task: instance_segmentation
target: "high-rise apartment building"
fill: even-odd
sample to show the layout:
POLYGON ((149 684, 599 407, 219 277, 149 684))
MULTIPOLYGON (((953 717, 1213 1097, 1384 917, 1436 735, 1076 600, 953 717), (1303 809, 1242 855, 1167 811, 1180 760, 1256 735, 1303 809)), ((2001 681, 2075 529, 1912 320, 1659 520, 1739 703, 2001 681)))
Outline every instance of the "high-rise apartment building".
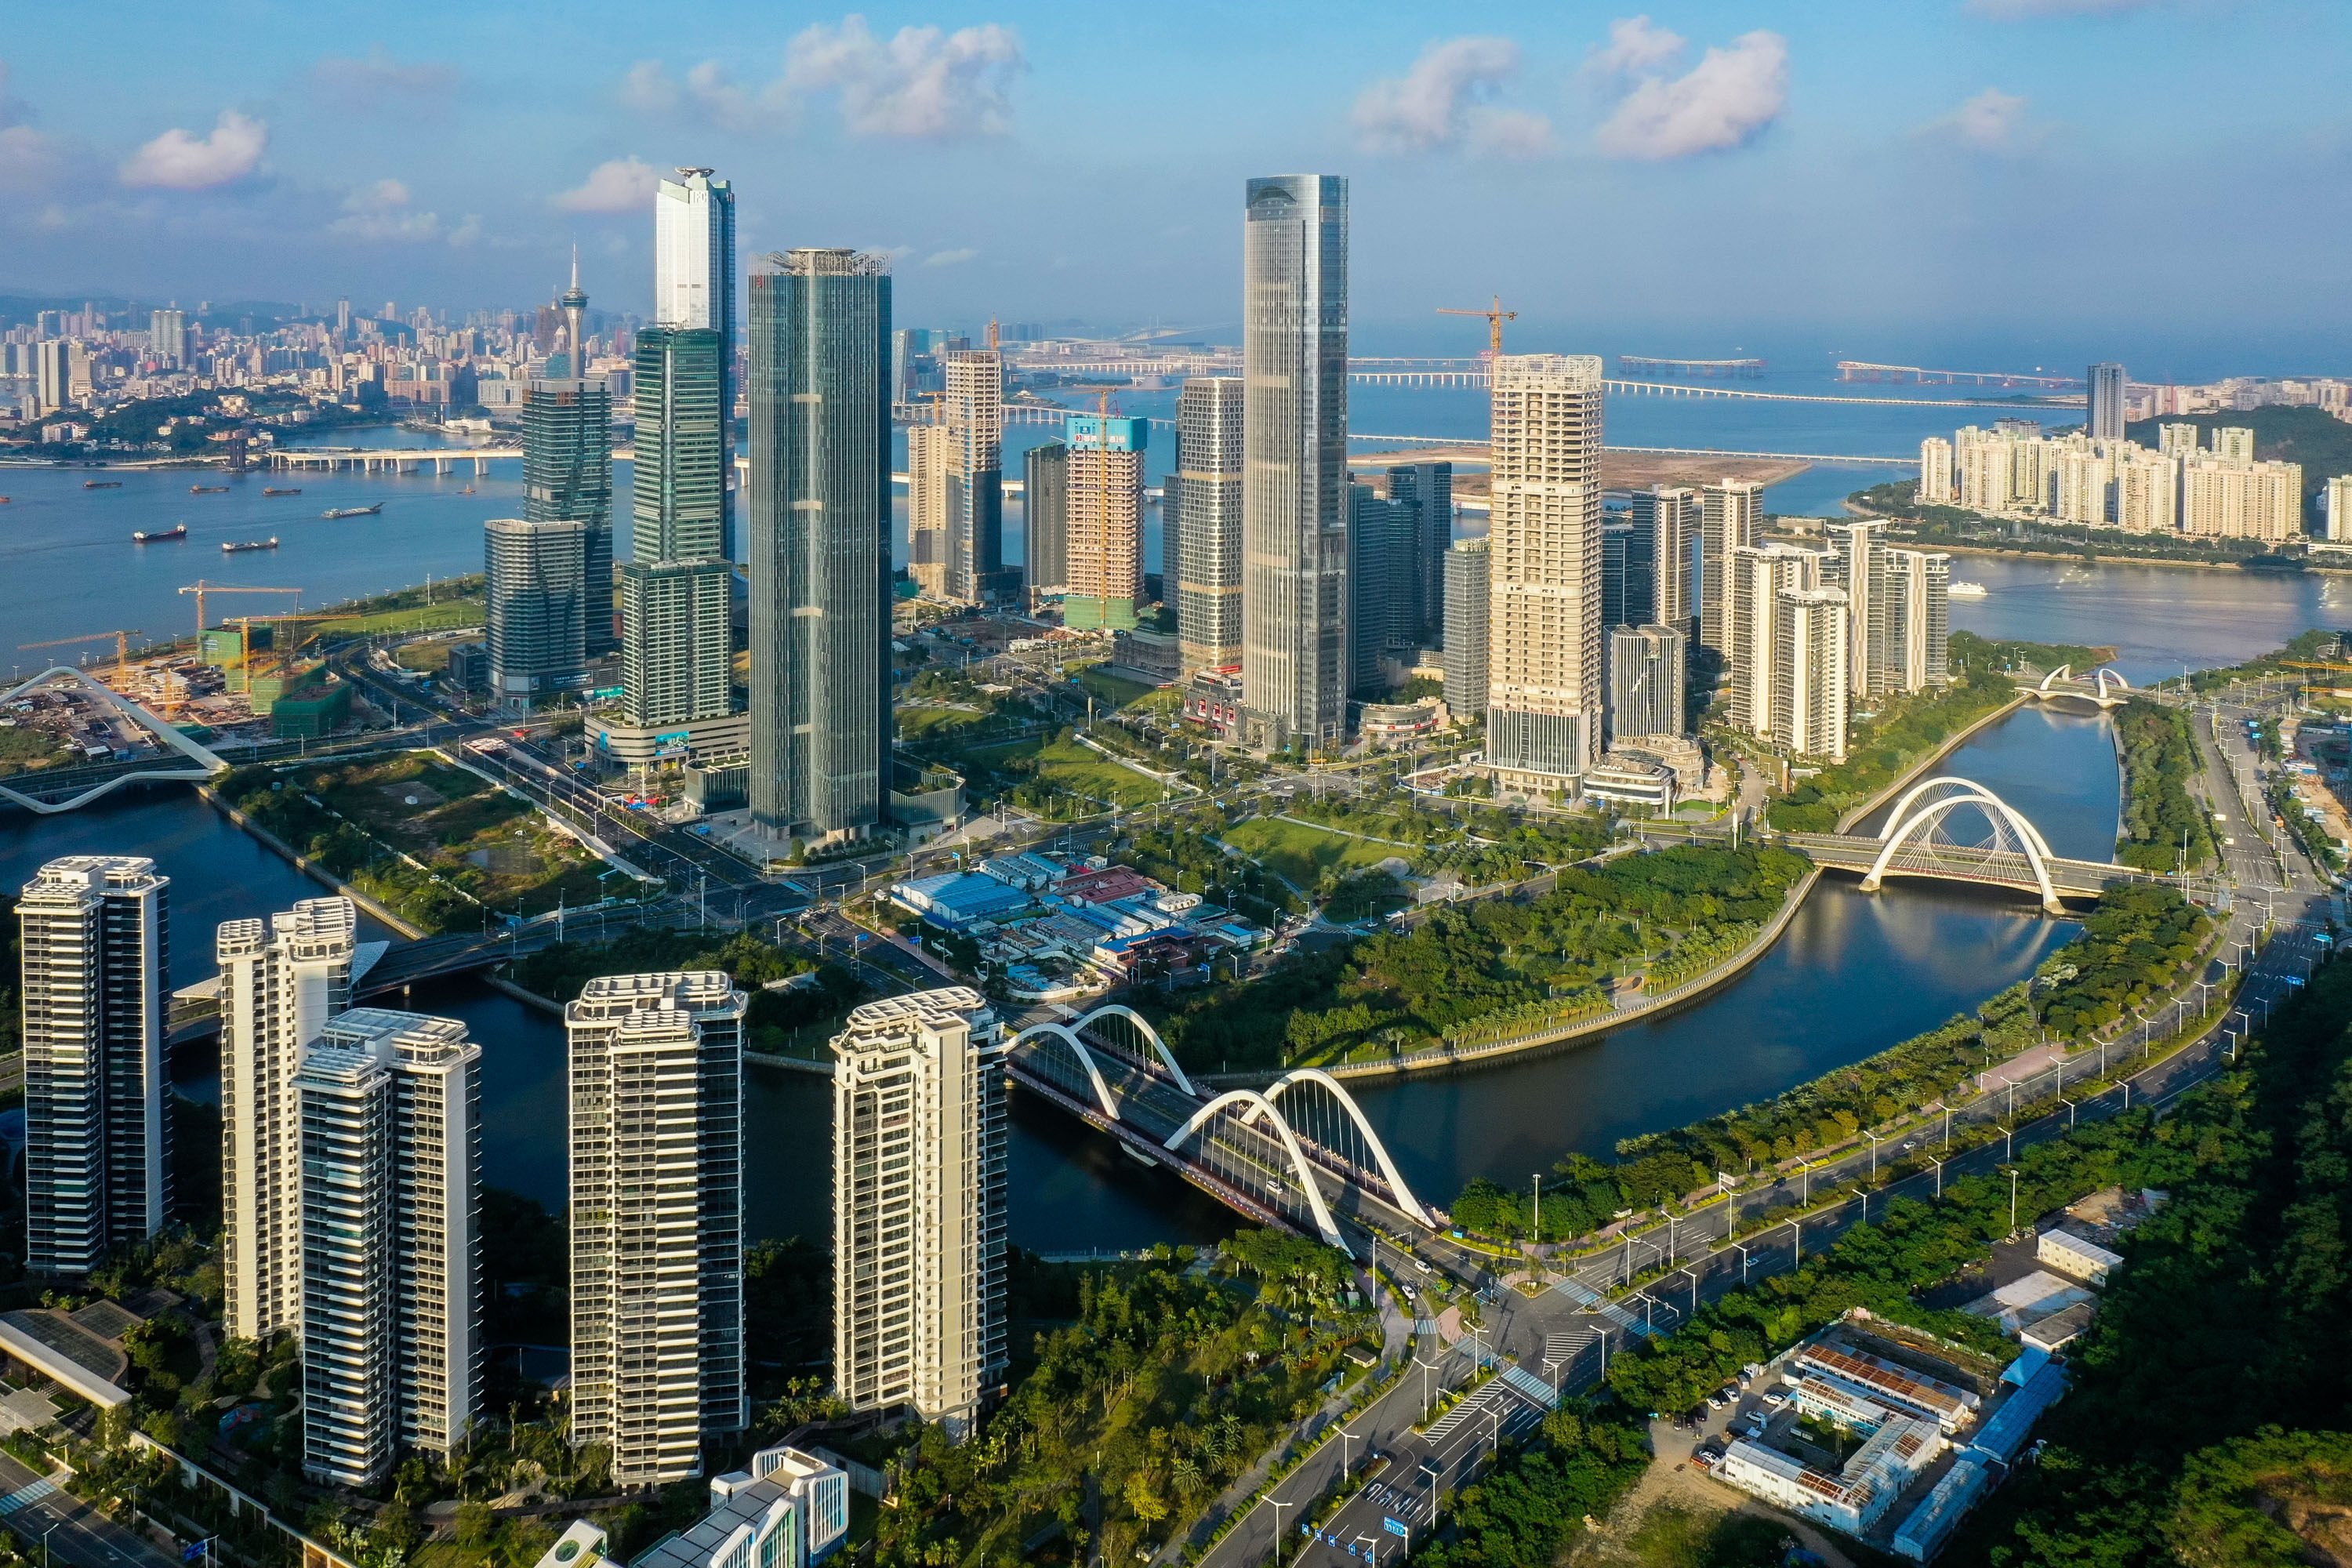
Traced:
POLYGON ((301 1129, 294 1079, 305 1051, 349 1005, 358 915, 351 900, 336 897, 302 900, 268 921, 243 919, 224 922, 215 932, 220 996, 224 1325, 232 1336, 255 1342, 301 1330, 302 1293, 301 1129))
POLYGON ((2243 538, 2276 542, 2299 538, 2303 532, 2303 479, 2301 464, 2208 458, 2184 463, 2180 531, 2189 536, 2243 538))
POLYGON ((1486 760, 1500 788, 1549 793, 1570 788, 1600 755, 1603 703, 1601 606, 1602 366, 1599 356, 1537 354, 1496 357, 1493 363, 1489 560, 1491 592, 1486 760))
POLYGON ((2257 461, 2254 430, 2249 427, 2221 426, 2214 429, 2211 434, 2210 455, 2217 461, 2227 464, 2252 465, 2257 461))
POLYGON ((1832 763, 1843 761, 1846 752, 1848 701, 1851 677, 1845 666, 1850 613, 1844 592, 1832 588, 1781 589, 1774 618, 1771 665, 1771 736, 1795 755, 1818 758, 1832 763))
MULTIPOLYGON (((725 556, 728 505, 721 471, 727 449, 723 430, 724 342, 719 331, 704 327, 656 326, 638 332, 633 377, 636 409, 630 559, 620 568, 623 719, 635 731, 688 735, 691 745, 703 749, 695 728, 728 719, 732 704, 731 627, 732 569, 725 556)), ((739 744, 740 725, 720 725, 731 742, 739 744)))
POLYGON ((1931 437, 1922 440, 1920 447, 1921 474, 1916 500, 1921 505, 1953 505, 1957 498, 1952 444, 1942 437, 1931 437))
POLYGON ((592 659, 604 658, 617 647, 613 581, 612 525, 611 394, 604 381, 574 378, 534 380, 526 389, 523 404, 524 520, 533 522, 576 521, 588 527, 584 568, 585 595, 581 605, 586 656, 592 659))
POLYGON ((2087 416, 2084 432, 2094 441, 2120 441, 2125 437, 2126 382, 2125 368, 2121 363, 2104 362, 2092 364, 2087 371, 2087 416))
POLYGON ((2192 423, 2172 422, 2160 425, 2158 431, 2158 450, 2164 456, 2182 459, 2192 458, 2199 455, 2201 437, 2199 426, 2192 423))
POLYGON ((1347 407, 1349 189, 1344 176, 1295 175, 1251 179, 1246 185, 1244 248, 1244 447, 1243 604, 1244 732, 1253 744, 1270 748, 1338 742, 1346 728, 1349 644, 1346 632, 1348 547, 1347 407))
POLYGON ((957 460, 959 439, 948 425, 934 422, 908 426, 906 434, 908 464, 907 571, 918 592, 928 599, 950 600, 953 519, 961 509, 962 485, 957 460))
POLYGON ((26 1270, 37 1276, 87 1275, 116 1247, 137 1245, 167 1224, 173 1197, 165 1047, 169 951, 168 880, 146 857, 74 855, 52 860, 22 889, 16 907, 19 933, 25 1138, 26 1270))
POLYGON ((2054 454, 2053 515, 2060 521, 2084 526, 2104 527, 2112 520, 2111 500, 2116 457, 2106 447, 2087 443, 2080 447, 2062 448, 2054 454))
POLYGON ((176 307, 153 310, 151 314, 150 346, 152 355, 165 368, 177 369, 185 368, 187 363, 185 314, 176 307))
POLYGON ((713 179, 710 168, 677 168, 677 178, 658 181, 655 202, 655 322, 660 327, 709 331, 718 336, 718 382, 713 393, 719 418, 719 526, 715 556, 730 561, 735 553, 732 503, 737 317, 734 286, 735 211, 730 182, 713 179))
POLYGON ((1245 383, 1239 377, 1189 378, 1180 392, 1177 411, 1177 461, 1169 500, 1162 505, 1162 527, 1177 532, 1178 576, 1172 584, 1163 584, 1163 600, 1172 595, 1177 608, 1181 656, 1187 669, 1232 668, 1242 662, 1244 634, 1243 600, 1244 479, 1245 446, 1243 430, 1245 383))
POLYGON ((946 526, 943 596, 954 603, 978 604, 987 597, 1002 566, 1002 501, 1003 359, 997 349, 952 351, 944 357, 945 401, 940 405, 952 467, 946 526))
POLYGON ((948 987, 866 1004, 853 1010, 834 1045, 834 1378, 836 1390, 855 1411, 908 1407, 959 1438, 971 1430, 983 1399, 1002 1382, 1008 1363, 1004 1303, 1007 1124, 1004 1066, 1010 1037, 978 992, 948 987))
POLYGON ((1886 550, 1884 523, 1875 521, 1832 521, 1825 529, 1836 560, 1824 574, 1824 585, 1841 586, 1847 595, 1850 618, 1847 669, 1855 700, 1869 700, 1904 689, 1891 668, 1886 550))
POLYGON ((1443 636, 1444 556, 1454 539, 1453 463, 1442 461, 1391 466, 1386 475, 1390 500, 1414 508, 1415 520, 1410 552, 1411 567, 1406 586, 1411 596, 1405 615, 1412 640, 1441 647, 1443 636))
POLYGON ((869 833, 884 822, 891 775, 890 595, 891 434, 887 355, 890 336, 891 284, 886 258, 842 249, 796 249, 751 279, 751 658, 752 691, 750 799, 754 821, 770 835, 823 837, 869 833))
POLYGON ((1885 655, 1889 690, 1914 692, 1948 680, 1949 594, 1950 575, 1949 557, 1944 553, 1890 548, 1885 552, 1886 566, 1885 595, 1887 630, 1885 655))
POLYGON ((2325 492, 2326 537, 2334 542, 2352 541, 2352 476, 2336 476, 2327 481, 2325 492))
POLYGON ((485 523, 485 619, 491 690, 499 702, 527 710, 536 702, 561 692, 576 691, 587 681, 586 602, 590 526, 585 521, 493 519, 485 523))
MULTIPOLYGON (((1821 588, 1824 573, 1837 560, 1833 554, 1774 542, 1732 549, 1726 575, 1729 589, 1724 612, 1727 632, 1725 657, 1729 675, 1728 715, 1733 725, 1767 739, 1782 739, 1773 729, 1774 653, 1778 644, 1777 621, 1783 594, 1821 588)), ((1842 675, 1847 667, 1842 656, 1837 666, 1842 675)))
POLYGON ((362 1488, 384 1480, 403 1450, 446 1456, 464 1438, 479 1409, 486 1346, 482 1336, 481 1200, 478 1068, 481 1053, 460 1020, 362 1007, 329 1021, 294 1077, 302 1158, 299 1176, 304 1471, 312 1480, 362 1488))
POLYGON ((1636 554, 1647 563, 1648 597, 1643 620, 1631 622, 1687 626, 1696 610, 1694 552, 1701 528, 1702 510, 1698 494, 1685 488, 1659 485, 1633 493, 1629 517, 1633 531, 1629 542, 1629 561, 1636 554))
POLYGON ((1610 738, 1620 741, 1650 736, 1677 736, 1684 733, 1687 632, 1685 627, 1654 624, 1613 626, 1607 633, 1608 679, 1605 721, 1610 738))
MULTIPOLYGON (((704 1436, 740 1432, 749 1419, 742 1338, 741 1057, 746 999, 721 972, 605 976, 593 979, 565 1012, 570 1045, 572 1374, 572 1442, 606 1447, 615 1482, 658 1485, 699 1474, 704 1436)), ((878 351, 874 386, 881 387, 878 351)))
POLYGON ((1142 517, 1145 455, 1150 421, 1135 417, 1072 415, 1066 423, 1064 469, 1066 478, 1065 528, 1066 578, 1063 622, 1071 628, 1134 629, 1137 605, 1142 596, 1142 517))
POLYGON ((1414 610, 1421 526, 1421 509, 1411 500, 1381 496, 1368 484, 1351 483, 1349 586, 1350 692, 1378 700, 1389 689, 1381 667, 1384 656, 1412 662, 1419 627, 1414 610))
POLYGON ((1727 480, 1704 487, 1701 491, 1700 560, 1698 588, 1699 644, 1727 659, 1729 655, 1728 610, 1735 589, 1729 570, 1730 552, 1754 544, 1762 522, 1762 485, 1751 481, 1727 480))
POLYGON ((1058 598, 1066 591, 1068 574, 1068 448, 1056 439, 1031 448, 1024 454, 1023 506, 1025 588, 1033 614, 1048 599, 1058 598))
POLYGON ((2172 533, 2179 529, 2180 464, 2176 458, 2127 445, 2117 462, 2115 480, 2116 523, 2126 531, 2172 533))
POLYGON ((1443 648, 1445 702, 1455 721, 1483 718, 1487 706, 1488 629, 1491 598, 1488 541, 1482 539, 1458 541, 1449 549, 1444 562, 1445 638, 1443 648))

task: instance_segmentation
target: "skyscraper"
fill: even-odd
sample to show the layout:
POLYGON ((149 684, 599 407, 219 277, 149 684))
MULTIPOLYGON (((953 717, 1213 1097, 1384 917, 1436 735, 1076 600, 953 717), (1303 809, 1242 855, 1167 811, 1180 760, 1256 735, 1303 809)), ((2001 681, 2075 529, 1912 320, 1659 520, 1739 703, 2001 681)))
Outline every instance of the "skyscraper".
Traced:
POLYGON ((2092 364, 2087 373, 2087 416, 2084 432, 2095 440, 2121 441, 2126 434, 2126 373, 2124 365, 2108 361, 2092 364))
POLYGON ((1606 721, 1611 739, 1620 741, 1649 736, 1676 736, 1685 732, 1685 628, 1654 624, 1638 626, 1618 626, 1608 631, 1608 690, 1606 721))
POLYGON ((1850 619, 1847 671, 1853 697, 1860 701, 1903 690, 1899 674, 1891 670, 1886 546, 1883 538, 1885 523, 1874 521, 1831 521, 1825 530, 1837 560, 1832 584, 1843 588, 1847 596, 1850 619))
POLYGON ((964 987, 947 987, 866 1004, 853 1010, 834 1045, 835 1385, 854 1411, 908 1405, 959 1439, 970 1431, 982 1399, 1002 1379, 1008 1363, 1004 1307, 1007 1117, 1004 1064, 1010 1039, 981 994, 964 987))
POLYGON ((618 645, 614 618, 612 528, 611 395, 604 382, 577 379, 539 379, 529 384, 523 403, 524 520, 530 522, 576 521, 587 528, 583 570, 584 592, 579 606, 585 656, 592 660, 611 654, 618 645))
MULTIPOLYGON (((1821 588, 1825 567, 1836 559, 1833 555, 1778 542, 1733 548, 1725 576, 1728 588, 1724 612, 1727 647, 1723 649, 1730 683, 1728 712, 1732 724, 1767 739, 1786 740, 1774 728, 1775 649, 1780 646, 1777 627, 1784 594, 1821 588)), ((1837 667, 1843 675, 1846 665, 1842 652, 1837 667)))
POLYGON ((1949 589, 1949 557, 1943 553, 1889 548, 1886 556, 1887 659, 1892 690, 1916 691, 1948 680, 1949 589))
POLYGON ((1845 756, 1850 675, 1846 668, 1849 610, 1844 592, 1832 588, 1783 588, 1774 615, 1770 735, 1795 754, 1840 763, 1845 756))
POLYGON ((1402 654, 1410 665, 1419 629, 1414 611, 1420 510, 1412 500, 1381 497, 1370 484, 1350 483, 1349 587, 1350 693, 1379 700, 1388 689, 1381 668, 1383 655, 1402 654))
POLYGON ((1648 620, 1655 624, 1683 626, 1687 634, 1695 610, 1693 548, 1700 531, 1702 510, 1698 495, 1686 488, 1660 486, 1633 493, 1630 517, 1634 531, 1631 544, 1647 558, 1650 597, 1648 620))
POLYGON ((1952 505, 1956 499, 1954 451, 1951 442, 1937 437, 1930 437, 1922 440, 1920 447, 1921 475, 1916 499, 1919 505, 1952 505))
POLYGON ((1389 500, 1412 507, 1415 516, 1408 584, 1410 598, 1406 616, 1411 627, 1410 638, 1442 646, 1444 609, 1444 559, 1454 540, 1453 464, 1447 461, 1391 466, 1387 471, 1389 500))
POLYGON ((1066 586, 1063 619, 1068 627, 1133 629, 1142 589, 1142 495, 1149 421, 1143 418, 1074 415, 1066 420, 1065 439, 1066 586))
POLYGON ((1046 598, 1058 597, 1066 591, 1068 566, 1067 542, 1068 512, 1067 447, 1056 439, 1031 448, 1025 453, 1023 505, 1024 542, 1024 575, 1029 606, 1034 614, 1046 598))
POLYGON ((614 1480, 625 1485, 662 1484, 699 1474, 704 1435, 740 1432, 748 1420, 742 1337, 741 1051, 746 999, 721 972, 605 976, 592 979, 565 1014, 569 1039, 573 1444, 608 1448, 614 1480))
POLYGON ((23 889, 16 909, 20 934, 25 1118, 26 1269, 40 1276, 86 1275, 115 1247, 136 1245, 168 1222, 172 1193, 164 1045, 168 986, 168 880, 146 858, 75 855, 52 860, 23 889))
POLYGON ((1232 377, 1189 378, 1180 392, 1177 411, 1178 456, 1161 525, 1177 532, 1178 577, 1174 584, 1163 584, 1163 599, 1172 597, 1177 608, 1181 656, 1187 669, 1238 666, 1243 657, 1244 380, 1232 377))
POLYGON ((155 310, 151 313, 150 345, 152 355, 166 368, 185 368, 187 359, 185 320, 184 312, 175 307, 155 310))
POLYGON ((942 405, 953 464, 947 531, 945 596, 957 604, 978 604, 985 597, 1002 566, 1002 496, 1003 361, 999 351, 992 348, 950 352, 944 364, 946 396, 942 405))
POLYGON ((1570 789, 1600 754, 1603 702, 1601 608, 1602 366, 1598 355, 1500 355, 1493 361, 1490 544, 1491 595, 1486 758, 1499 787, 1531 793, 1570 789))
POLYGON ((1474 539, 1456 542, 1448 552, 1444 563, 1445 598, 1444 700, 1454 721, 1484 718, 1487 705, 1491 583, 1487 540, 1474 539))
POLYGON ((892 288, 886 258, 839 249, 797 249, 751 279, 751 627, 752 698, 750 796, 754 821, 771 835, 863 835, 885 820, 891 768, 890 605, 891 434, 887 374, 892 288))
MULTIPOLYGON (((723 341, 708 328, 660 326, 638 332, 633 379, 636 411, 630 560, 621 569, 623 716, 633 730, 693 736, 688 744, 705 749, 694 727, 729 717, 732 693, 730 605, 733 570, 724 556, 726 501, 720 475, 727 447, 722 436, 723 341)), ((730 741, 740 726, 721 726, 730 741)))
POLYGON ((447 1456, 478 1413, 483 1370, 478 1066, 481 1052, 459 1020, 362 1007, 329 1021, 295 1075, 302 1156, 299 1176, 304 1471, 318 1482, 362 1487, 383 1481, 404 1448, 447 1456))
POLYGON ((735 552, 731 490, 733 484, 734 357, 738 334, 734 289, 735 215, 730 182, 712 179, 710 168, 680 167, 676 180, 662 179, 656 189, 655 320, 659 326, 709 330, 719 336, 717 405, 720 439, 718 557, 731 560, 735 552))
POLYGON ((586 563, 591 526, 583 521, 495 519, 485 523, 485 620, 491 689, 499 702, 528 710, 535 701, 584 684, 587 662, 583 606, 587 595, 586 563))
POLYGON ((215 933, 220 990, 224 1321, 227 1333, 254 1342, 302 1329, 301 1142, 299 1104, 293 1083, 304 1051, 349 1005, 358 914, 351 900, 336 897, 299 901, 288 913, 224 922, 215 933))
POLYGON ((920 595, 937 600, 950 600, 954 517, 961 509, 962 480, 958 471, 958 437, 944 423, 920 423, 908 426, 906 435, 908 463, 908 574, 920 595))
POLYGON ((1727 613, 1734 588, 1729 573, 1730 552, 1752 544, 1761 522, 1762 485, 1749 481, 1727 480, 1704 487, 1701 492, 1701 546, 1698 587, 1699 644, 1727 660, 1730 649, 1727 613))
POLYGON ((1347 499, 1348 181, 1339 176, 1294 175, 1250 179, 1245 189, 1244 269, 1244 731, 1252 744, 1271 748, 1339 740, 1346 722, 1347 499))
POLYGON ((1635 548, 1634 526, 1627 521, 1607 521, 1601 527, 1600 592, 1601 623, 1606 636, 1607 628, 1649 619, 1650 594, 1646 554, 1635 548))

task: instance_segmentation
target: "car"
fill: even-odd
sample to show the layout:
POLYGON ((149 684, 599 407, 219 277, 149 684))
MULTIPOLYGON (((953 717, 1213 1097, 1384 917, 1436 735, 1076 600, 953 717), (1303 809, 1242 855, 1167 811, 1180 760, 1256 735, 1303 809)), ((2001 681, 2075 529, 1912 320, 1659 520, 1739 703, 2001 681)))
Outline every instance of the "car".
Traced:
POLYGON ((1776 1410, 1789 1403, 1790 1395, 1785 1390, 1774 1389, 1767 1392, 1760 1396, 1762 1404, 1769 1408, 1776 1410))
POLYGON ((1706 1402, 1709 1409, 1717 1411, 1727 1408, 1729 1403, 1720 1392, 1708 1395, 1706 1402))
POLYGON ((1414 1267, 1418 1273, 1423 1276, 1428 1276, 1432 1271, 1431 1266, 1425 1260, 1416 1258, 1414 1261, 1414 1267))

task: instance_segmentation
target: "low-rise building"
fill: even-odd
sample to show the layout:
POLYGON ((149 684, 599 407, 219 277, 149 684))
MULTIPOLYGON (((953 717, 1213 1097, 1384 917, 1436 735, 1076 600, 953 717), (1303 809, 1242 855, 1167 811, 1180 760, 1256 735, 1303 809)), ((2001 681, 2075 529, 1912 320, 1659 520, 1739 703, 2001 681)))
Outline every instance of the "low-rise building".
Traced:
POLYGON ((2095 1285, 2103 1285, 2110 1273, 2123 1264, 2122 1257, 2086 1237, 2063 1227, 2043 1231, 2037 1239, 2036 1255, 2038 1260, 2095 1285))
POLYGON ((1940 1436, 1933 1422, 1895 1415, 1878 1428, 1835 1474, 1817 1468, 1781 1450, 1745 1439, 1733 1442, 1715 1469, 1716 1477, 1797 1514, 1853 1535, 1861 1536, 1875 1525, 1909 1482, 1931 1463, 1942 1447, 1940 1436))
POLYGON ((1955 1433, 1970 1422, 1982 1403, 1978 1394, 1859 1351, 1818 1342, 1799 1353, 1795 1364, 1799 1375, 1822 1375, 1851 1384, 1868 1397, 1899 1412, 1935 1421, 1948 1434, 1955 1433))
POLYGON ((1673 811, 1677 795, 1675 772, 1662 764, 1626 752, 1612 752, 1583 776, 1583 792, 1587 798, 1642 808, 1662 816, 1673 811))

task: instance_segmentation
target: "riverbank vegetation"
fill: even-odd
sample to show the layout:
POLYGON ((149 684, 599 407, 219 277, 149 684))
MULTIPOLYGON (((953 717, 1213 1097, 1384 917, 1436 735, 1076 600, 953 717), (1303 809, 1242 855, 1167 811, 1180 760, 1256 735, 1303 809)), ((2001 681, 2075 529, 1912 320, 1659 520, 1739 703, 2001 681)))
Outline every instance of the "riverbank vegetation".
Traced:
POLYGON ((1611 990, 1622 979, 1672 965, 1693 946, 1725 953, 1773 918, 1811 866, 1795 851, 1751 845, 1736 849, 1713 845, 1668 847, 1562 870, 1550 890, 1537 895, 1477 900, 1438 909, 1408 929, 1386 931, 1324 951, 1294 954, 1259 980, 1174 1000, 1159 1023, 1181 1058, 1194 1068, 1251 1069, 1381 1058, 1447 1040, 1474 1041, 1497 1029, 1530 1028, 1609 1005, 1611 990))
POLYGON ((2185 981, 2212 927, 2211 918, 2169 885, 2141 883, 2110 887, 2084 920, 2079 939, 2043 961, 2034 978, 2035 1005, 2043 1027, 2051 1034, 2084 1040, 2185 981))
POLYGON ((1320 1401, 1320 1386, 1344 1368, 1349 1347, 1379 1341, 1375 1320, 1344 1302, 1348 1264, 1332 1249, 1275 1232, 1245 1231, 1224 1244, 1224 1268, 1207 1275, 1188 1270, 1189 1256, 1162 1248, 1143 1263, 1101 1266, 1036 1265, 1013 1390, 977 1440, 951 1445, 936 1426, 922 1428, 890 1464, 897 1506, 882 1511, 875 1561, 883 1568, 924 1568, 936 1563, 1126 1562, 1154 1551, 1320 1401))
POLYGON ((1538 1568, 1555 1562, 1587 1531, 1587 1521, 1603 1518, 1642 1476, 1651 1461, 1645 1426, 1612 1402, 1601 1409, 1589 1403, 1570 1403, 1549 1414, 1533 1439, 1506 1452, 1492 1473, 1465 1488, 1447 1508, 1435 1538, 1411 1554, 1410 1563, 1426 1568, 1538 1568))
POLYGON ((2006 668, 2026 661, 2048 669, 2090 650, 2018 643, 1992 644, 1966 632, 1953 632, 1948 642, 1952 681, 1946 686, 1887 700, 1875 716, 1853 721, 1846 759, 1821 770, 1770 804, 1766 816, 1772 826, 1790 832, 1834 832, 1844 815, 1887 787, 1921 759, 1950 742, 1954 737, 2013 700, 2018 693, 2006 668))
POLYGON ((2189 781, 2200 773, 2189 712, 2136 697, 2114 712, 2114 723, 2125 782, 2116 857, 2121 863, 2160 874, 2201 870, 2213 862, 2215 848, 2211 818, 2189 791, 2189 781))

